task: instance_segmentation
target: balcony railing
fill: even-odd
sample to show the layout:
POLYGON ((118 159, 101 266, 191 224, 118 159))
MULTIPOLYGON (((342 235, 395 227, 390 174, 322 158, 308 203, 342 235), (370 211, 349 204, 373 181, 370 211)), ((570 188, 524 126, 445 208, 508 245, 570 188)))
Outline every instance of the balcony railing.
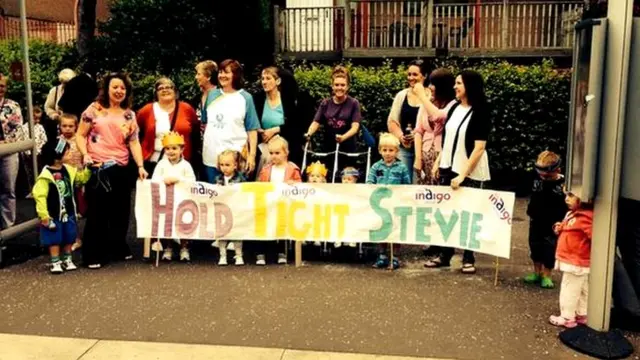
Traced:
MULTIPOLYGON (((29 39, 35 39, 53 42, 61 44, 67 43, 76 39, 76 32, 74 24, 63 23, 32 19, 27 19, 27 29, 29 39)), ((20 18, 9 16, 0 16, 0 40, 5 40, 20 39, 21 35, 20 18)))
POLYGON ((282 53, 319 52, 341 52, 346 49, 355 50, 449 49, 460 50, 544 50, 571 49, 573 42, 573 26, 581 16, 583 3, 579 1, 531 2, 519 1, 484 2, 480 4, 463 3, 457 4, 434 4, 433 0, 412 1, 368 0, 364 1, 351 1, 346 7, 326 7, 276 9, 276 51, 282 53))

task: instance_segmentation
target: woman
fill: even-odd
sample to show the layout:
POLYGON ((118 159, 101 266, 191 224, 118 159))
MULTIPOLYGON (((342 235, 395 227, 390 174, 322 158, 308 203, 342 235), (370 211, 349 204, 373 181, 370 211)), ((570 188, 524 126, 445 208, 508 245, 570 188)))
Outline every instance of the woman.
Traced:
POLYGON ((200 147, 200 125, 195 110, 187 103, 179 100, 179 95, 173 81, 166 77, 162 77, 155 82, 155 101, 144 106, 137 114, 137 121, 140 131, 140 139, 146 171, 151 175, 163 153, 162 139, 169 131, 176 131, 184 137, 185 143, 183 157, 196 169, 198 161, 193 150, 200 147))
POLYGON ((260 126, 252 96, 242 88, 244 83, 242 66, 236 61, 228 59, 221 63, 218 75, 219 88, 210 91, 205 102, 207 106, 202 115, 202 120, 205 127, 203 151, 203 158, 205 181, 209 183, 215 184, 216 179, 221 173, 217 168, 217 159, 219 154, 226 150, 233 150, 243 153, 243 159, 245 163, 245 169, 247 175, 254 171, 256 162, 257 138, 257 132, 260 126))
MULTIPOLYGON (((410 170, 414 164, 414 129, 418 118, 418 114, 420 107, 420 101, 416 93, 412 90, 417 83, 423 85, 426 77, 425 63, 421 60, 414 60, 409 63, 407 70, 407 78, 409 87, 397 93, 394 99, 387 121, 388 132, 396 136, 401 142, 399 157, 403 164, 410 170)), ((413 183, 413 174, 411 174, 411 179, 413 183)))
POLYGON ((303 124, 298 116, 296 100, 297 87, 291 74, 275 67, 267 67, 262 72, 261 82, 264 91, 254 95, 256 110, 261 123, 260 138, 261 144, 257 147, 260 151, 260 159, 256 173, 260 174, 261 167, 268 163, 269 154, 266 145, 277 133, 288 141, 290 150, 289 160, 300 166, 302 158, 302 144, 304 129, 303 124))
POLYGON ((143 166, 142 148, 138 139, 139 130, 134 113, 131 109, 132 99, 132 84, 128 76, 121 73, 112 73, 104 78, 97 101, 90 105, 83 114, 76 138, 78 149, 83 156, 84 163, 92 166, 95 171, 86 187, 87 213, 87 221, 84 233, 82 251, 84 264, 91 269, 97 269, 110 260, 128 260, 133 258, 126 239, 130 216, 132 181, 134 176, 128 166, 130 152, 137 166, 137 174, 140 179, 145 179, 148 175, 143 166))
MULTIPOLYGON (((443 133, 443 148, 433 165, 432 176, 439 178, 439 185, 450 186, 454 191, 461 186, 482 188, 484 182, 490 180, 490 173, 486 145, 491 127, 483 80, 480 74, 471 70, 466 70, 456 77, 454 90, 458 101, 448 112, 447 120, 443 133)), ((425 263, 425 267, 430 268, 449 266, 455 248, 442 247, 439 255, 425 263)), ((468 250, 464 250, 462 273, 472 274, 476 272, 474 252, 468 250)), ((430 91, 425 91, 421 99, 429 116, 441 116, 445 111, 440 109, 430 101, 430 91)))
MULTIPOLYGON (((359 101, 348 95, 350 80, 349 74, 345 68, 341 66, 337 66, 332 73, 332 88, 333 94, 331 98, 324 99, 321 103, 310 126, 304 137, 310 138, 318 129, 321 124, 325 125, 324 147, 326 151, 331 151, 335 149, 336 142, 340 144, 340 152, 352 153, 356 151, 356 140, 355 135, 359 132, 360 123, 362 119, 359 101)), ((353 166, 349 157, 341 154, 339 157, 339 167, 353 166)), ((332 173, 339 169, 333 169, 333 161, 330 166, 332 173)))
MULTIPOLYGON (((439 109, 443 110, 435 116, 429 116, 424 105, 420 107, 415 131, 414 146, 414 168, 416 176, 416 183, 422 185, 437 185, 438 179, 432 176, 431 169, 442 148, 442 133, 448 111, 455 103, 455 94, 454 89, 455 77, 446 69, 436 69, 429 76, 429 89, 431 92, 433 104, 439 109)), ((424 87, 414 87, 411 92, 420 99, 423 94, 416 95, 424 87)))
POLYGON ((195 102, 197 116, 201 123, 206 123, 206 121, 202 121, 202 115, 206 116, 206 112, 204 111, 207 107, 206 100, 210 92, 216 88, 216 86, 212 80, 217 78, 218 66, 213 60, 206 60, 197 64, 195 68, 196 72, 195 79, 198 85, 201 90, 201 94, 195 102))

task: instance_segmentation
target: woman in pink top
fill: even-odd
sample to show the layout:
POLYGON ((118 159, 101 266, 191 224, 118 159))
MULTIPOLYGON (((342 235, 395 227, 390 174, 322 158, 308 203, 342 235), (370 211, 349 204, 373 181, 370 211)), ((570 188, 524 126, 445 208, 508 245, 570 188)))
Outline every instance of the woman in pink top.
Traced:
POLYGON ((92 177, 86 186, 87 214, 87 221, 83 238, 82 254, 84 264, 92 269, 97 269, 109 261, 131 259, 132 255, 126 241, 130 213, 131 193, 135 176, 129 166, 129 153, 137 165, 137 174, 140 179, 145 179, 148 175, 144 169, 141 147, 138 136, 139 131, 134 112, 130 109, 132 101, 132 82, 125 74, 113 73, 104 78, 97 101, 90 105, 83 114, 76 138, 78 149, 83 154, 83 161, 94 169, 92 177))
MULTIPOLYGON (((417 184, 426 185, 437 185, 438 181, 437 177, 433 176, 431 169, 442 148, 442 133, 449 109, 455 102, 455 94, 454 89, 455 79, 452 73, 443 68, 434 70, 429 76, 429 88, 433 97, 433 104, 442 110, 438 112, 435 116, 429 116, 423 105, 419 108, 415 130, 414 145, 415 154, 414 167, 417 178, 417 184)), ((418 87, 416 91, 424 91, 424 88, 418 87)))

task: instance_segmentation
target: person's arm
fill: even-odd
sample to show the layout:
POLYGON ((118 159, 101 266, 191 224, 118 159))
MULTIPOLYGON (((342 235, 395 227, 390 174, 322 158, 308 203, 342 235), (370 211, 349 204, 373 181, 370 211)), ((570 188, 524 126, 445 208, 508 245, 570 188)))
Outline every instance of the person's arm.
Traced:
POLYGON ((35 184, 32 193, 35 201, 37 214, 41 221, 43 225, 47 226, 49 221, 50 217, 47 206, 47 200, 49 189, 49 184, 46 180, 42 179, 38 179, 35 184))
POLYGON ((134 118, 132 119, 130 124, 131 128, 131 132, 128 138, 128 143, 131 154, 138 168, 138 174, 140 179, 143 180, 147 178, 148 174, 144 168, 144 160, 141 145, 139 139, 139 129, 137 125, 137 121, 135 118, 135 114, 132 110, 131 114, 134 118))
POLYGON ((390 112, 387 121, 387 125, 388 131, 402 141, 404 134, 403 130, 400 125, 400 118, 402 103, 407 93, 406 91, 399 91, 394 98, 390 112))
MULTIPOLYGON (((424 117, 426 121, 426 112, 424 111, 424 107, 421 106, 418 111, 415 129, 414 138, 414 168, 416 171, 425 170, 422 167, 422 138, 425 131, 423 117, 424 117)), ((428 171, 431 169, 427 169, 424 171, 428 171)))
POLYGON ((81 154, 85 165, 92 162, 91 158, 87 151, 87 138, 92 127, 92 123, 95 113, 91 107, 82 114, 81 119, 76 135, 76 143, 78 150, 81 154))
POLYGON ((51 88, 47 96, 45 103, 45 112, 48 117, 53 120, 58 121, 59 117, 59 113, 56 109, 56 98, 55 100, 57 87, 58 86, 51 88))
POLYGON ((248 137, 249 145, 249 152, 246 167, 247 173, 251 173, 255 168, 255 160, 257 151, 258 135, 258 131, 260 128, 260 124, 252 96, 248 92, 244 91, 242 93, 245 99, 246 109, 244 122, 248 137))
POLYGON ((353 122, 350 128, 345 134, 337 136, 339 137, 336 139, 340 141, 338 142, 342 142, 349 139, 354 136, 358 133, 360 127, 360 123, 358 122, 353 122))
POLYGON ((452 179, 451 186, 455 189, 459 187, 459 186, 470 173, 474 170, 483 154, 486 150, 486 145, 490 130, 490 125, 489 120, 486 115, 485 109, 481 109, 473 113, 467 129, 466 136, 473 136, 474 140, 474 148, 466 163, 456 178, 452 179))
POLYGON ((312 122, 309 127, 305 135, 305 137, 310 138, 318 129, 320 125, 324 120, 324 114, 325 114, 328 102, 329 101, 325 100, 323 101, 322 101, 317 110, 312 122))

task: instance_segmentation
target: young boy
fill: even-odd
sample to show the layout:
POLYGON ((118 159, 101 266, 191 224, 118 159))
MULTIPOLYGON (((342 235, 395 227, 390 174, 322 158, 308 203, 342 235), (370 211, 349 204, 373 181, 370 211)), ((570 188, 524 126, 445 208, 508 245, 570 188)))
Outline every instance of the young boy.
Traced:
MULTIPOLYGON (((366 182, 368 184, 379 184, 392 185, 411 184, 409 169, 400 161, 397 158, 399 150, 400 142, 394 135, 385 132, 381 134, 378 148, 382 159, 377 162, 371 167, 366 182)), ((378 259, 374 265, 374 268, 385 268, 389 266, 389 260, 386 253, 388 247, 387 244, 380 244, 379 251, 379 255, 378 259)), ((393 270, 400 267, 399 261, 394 257, 392 260, 393 270)), ((400 247, 394 246, 394 251, 400 247)))
POLYGON ((534 272, 524 277, 524 281, 530 284, 539 283, 542 288, 550 289, 555 287, 551 277, 551 270, 555 267, 556 237, 553 231, 554 224, 562 220, 567 212, 567 206, 565 202, 565 195, 563 191, 564 177, 561 173, 561 161, 558 155, 550 151, 544 151, 538 156, 535 166, 537 175, 533 183, 533 190, 527 210, 527 214, 530 218, 529 236, 530 256, 534 264, 534 272))
POLYGON ((72 245, 76 239, 77 228, 76 219, 76 205, 74 200, 73 191, 74 186, 81 186, 89 180, 91 173, 89 169, 79 171, 74 167, 63 164, 62 159, 64 155, 69 149, 69 145, 66 140, 61 138, 51 144, 47 144, 46 151, 53 161, 41 171, 32 192, 35 200, 37 213, 41 221, 42 228, 40 234, 42 245, 48 247, 51 258, 51 273, 58 274, 77 269, 72 260, 72 245), (64 253, 60 259, 60 250, 62 246, 64 253))
MULTIPOLYGON (((62 160, 63 164, 75 167, 78 171, 84 168, 83 159, 82 155, 77 147, 76 142, 77 119, 75 115, 64 113, 59 118, 60 123, 59 126, 61 136, 66 140, 69 145, 69 150, 65 152, 62 160)), ((84 188, 79 187, 75 189, 75 199, 78 208, 76 210, 79 219, 86 213, 86 202, 84 192, 84 188)), ((72 252, 82 247, 82 240, 80 237, 80 233, 78 233, 78 237, 72 247, 72 252)))
MULTIPOLYGON (((176 132, 170 132, 163 137, 162 142, 164 150, 164 155, 155 168, 152 177, 152 181, 163 181, 167 185, 172 185, 181 182, 196 182, 195 174, 190 164, 183 158, 184 144, 185 144, 183 136, 176 132)), ((190 261, 190 255, 187 240, 175 240, 181 243, 180 257, 180 261, 190 261)), ((171 245, 171 240, 168 240, 162 259, 168 261, 172 261, 173 251, 171 245)))

